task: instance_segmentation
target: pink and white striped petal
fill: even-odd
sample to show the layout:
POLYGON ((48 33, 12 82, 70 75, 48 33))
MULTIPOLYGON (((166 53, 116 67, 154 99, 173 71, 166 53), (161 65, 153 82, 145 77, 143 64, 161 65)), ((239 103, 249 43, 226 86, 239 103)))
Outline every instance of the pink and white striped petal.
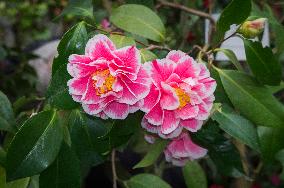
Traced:
POLYGON ((114 102, 109 103, 103 110, 106 115, 112 119, 125 119, 129 113, 129 105, 120 103, 114 101, 114 102))

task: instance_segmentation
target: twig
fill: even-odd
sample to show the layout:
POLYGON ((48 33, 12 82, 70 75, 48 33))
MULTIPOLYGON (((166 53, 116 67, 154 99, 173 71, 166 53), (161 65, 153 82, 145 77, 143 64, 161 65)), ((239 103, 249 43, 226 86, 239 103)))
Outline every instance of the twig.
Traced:
MULTIPOLYGON (((210 16, 211 15, 204 12, 194 9, 187 7, 183 5, 177 3, 167 2, 163 0, 158 0, 158 2, 159 2, 161 6, 166 6, 182 10, 187 12, 198 16, 201 17, 208 19, 212 24, 215 29, 215 20, 210 16)), ((159 7, 158 5, 157 7, 159 7)))
POLYGON ((146 48, 144 49, 148 50, 152 50, 154 49, 165 50, 169 51, 173 50, 165 46, 161 46, 150 44, 152 45, 150 45, 146 48))
POLYGON ((209 54, 213 53, 215 49, 219 47, 222 43, 231 38, 237 34, 238 28, 236 31, 227 37, 222 40, 216 45, 212 48, 213 49, 208 52, 209 54))
POLYGON ((113 180, 113 188, 117 188, 117 178, 118 180, 116 172, 115 159, 115 149, 112 150, 111 159, 112 168, 113 180))

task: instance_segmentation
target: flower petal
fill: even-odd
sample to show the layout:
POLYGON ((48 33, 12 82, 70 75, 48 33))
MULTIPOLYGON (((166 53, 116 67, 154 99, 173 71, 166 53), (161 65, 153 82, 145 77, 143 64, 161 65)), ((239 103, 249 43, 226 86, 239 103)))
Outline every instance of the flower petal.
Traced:
POLYGON ((199 111, 199 110, 198 106, 195 106, 188 104, 187 105, 180 109, 177 109, 175 112, 175 114, 176 118, 180 118, 184 120, 185 119, 193 118, 197 116, 199 111))
POLYGON ((175 67, 174 73, 175 73, 180 76, 181 79, 183 79, 191 77, 196 77, 198 76, 200 72, 200 68, 198 64, 189 56, 183 56, 185 57, 181 58, 177 64, 176 69, 175 67))
POLYGON ((165 134, 169 134, 171 133, 178 128, 179 122, 180 120, 175 118, 175 116, 174 112, 165 110, 164 113, 163 124, 162 122, 161 129, 161 133, 165 134))
POLYGON ((179 50, 178 51, 174 50, 170 51, 167 55, 166 58, 171 60, 176 63, 182 58, 187 55, 183 52, 179 50))
POLYGON ((70 79, 67 83, 68 88, 69 86, 69 93, 73 95, 83 95, 87 89, 87 86, 89 78, 87 77, 83 77, 81 78, 74 78, 70 79))
POLYGON ((194 119, 189 119, 185 120, 181 120, 180 122, 180 125, 184 127, 186 129, 192 132, 196 132, 202 127, 203 121, 198 120, 194 119))
POLYGON ((82 104, 82 106, 84 110, 87 114, 92 115, 100 113, 103 109, 100 104, 82 104))
POLYGON ((106 115, 112 119, 125 119, 129 113, 129 105, 120 103, 114 101, 107 105, 108 106, 103 109, 105 110, 103 110, 106 115))
POLYGON ((162 109, 169 110, 174 110, 178 108, 180 104, 179 101, 179 99, 175 92, 175 91, 172 87, 167 84, 166 84, 163 82, 161 82, 161 86, 163 91, 160 101, 160 102, 162 109))
POLYGON ((161 108, 159 104, 160 103, 156 104, 144 117, 148 120, 148 122, 154 125, 161 125, 163 122, 164 115, 164 111, 161 108))
POLYGON ((159 89, 153 84, 150 87, 150 91, 148 95, 144 98, 144 103, 142 107, 141 106, 141 110, 147 113, 157 104, 160 99, 161 94, 159 89))

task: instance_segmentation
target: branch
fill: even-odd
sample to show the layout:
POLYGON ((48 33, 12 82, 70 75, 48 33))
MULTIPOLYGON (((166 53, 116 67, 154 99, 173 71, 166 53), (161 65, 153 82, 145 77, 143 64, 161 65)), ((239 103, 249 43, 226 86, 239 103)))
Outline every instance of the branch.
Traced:
POLYGON ((194 9, 190 8, 180 4, 168 2, 163 0, 157 0, 160 4, 162 6, 166 6, 182 10, 187 12, 191 14, 197 15, 197 16, 205 18, 209 20, 214 27, 215 27, 215 20, 210 16, 211 15, 204 12, 194 9))
POLYGON ((170 51, 173 50, 165 46, 151 45, 153 44, 149 45, 146 49, 145 47, 146 50, 151 50, 155 49, 164 50, 170 51))
POLYGON ((112 150, 111 159, 112 168, 113 180, 113 188, 117 188, 117 178, 118 180, 116 172, 115 159, 115 149, 112 150))

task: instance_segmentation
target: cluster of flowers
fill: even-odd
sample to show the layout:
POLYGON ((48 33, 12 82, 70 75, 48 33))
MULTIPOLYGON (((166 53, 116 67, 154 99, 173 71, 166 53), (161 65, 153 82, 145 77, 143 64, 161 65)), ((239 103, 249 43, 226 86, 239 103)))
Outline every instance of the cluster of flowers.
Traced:
POLYGON ((191 57, 180 51, 172 51, 163 59, 158 59, 142 64, 139 50, 134 46, 129 46, 117 49, 111 40, 106 35, 98 34, 88 41, 86 46, 84 55, 80 55, 74 54, 69 57, 69 62, 67 68, 69 73, 73 78, 68 81, 69 91, 75 101, 80 102, 86 113, 105 119, 109 118, 114 119, 124 119, 131 113, 141 110, 145 113, 141 123, 142 127, 150 133, 144 138, 152 143, 155 140, 153 135, 157 135, 162 138, 171 140, 165 151, 166 160, 176 165, 180 166, 184 165, 187 160, 197 159, 206 155, 207 150, 193 143, 188 133, 198 131, 201 127, 203 123, 208 117, 214 101, 214 93, 216 86, 215 80, 211 78, 208 70, 204 64, 195 62, 191 57))

